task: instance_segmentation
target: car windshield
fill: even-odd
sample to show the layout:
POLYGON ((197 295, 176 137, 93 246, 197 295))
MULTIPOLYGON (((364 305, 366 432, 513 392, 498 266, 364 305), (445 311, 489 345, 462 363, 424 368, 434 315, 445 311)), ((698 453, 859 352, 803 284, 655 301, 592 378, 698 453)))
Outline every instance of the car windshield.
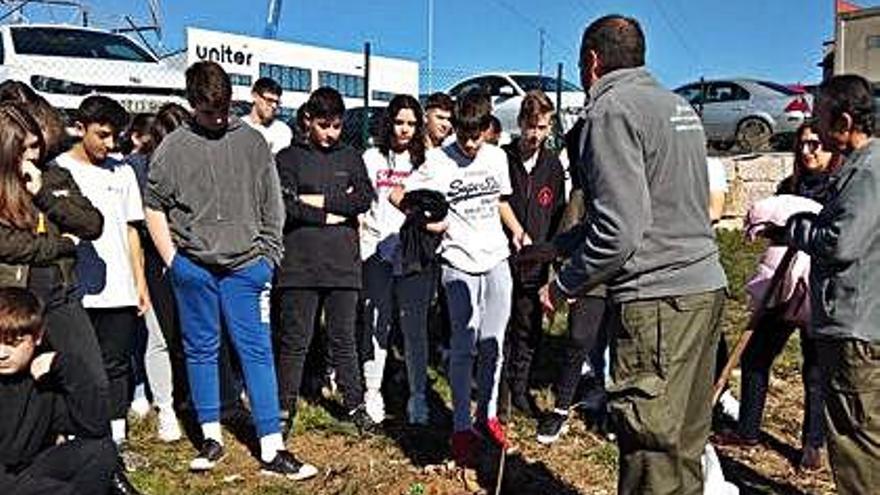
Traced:
POLYGON ((84 30, 60 28, 13 28, 11 31, 15 52, 19 54, 30 55, 102 59, 138 62, 155 62, 154 58, 142 48, 124 36, 115 34, 84 30))
MULTIPOLYGON (((557 91, 557 79, 547 76, 514 75, 510 78, 519 85, 524 91, 541 90, 547 93, 553 93, 557 91)), ((579 87, 563 79, 562 82, 562 91, 571 92, 578 92, 582 91, 579 87)))
POLYGON ((756 83, 767 88, 772 90, 783 94, 788 96, 792 96, 803 93, 801 92, 783 85, 771 82, 765 81, 756 81, 756 83))

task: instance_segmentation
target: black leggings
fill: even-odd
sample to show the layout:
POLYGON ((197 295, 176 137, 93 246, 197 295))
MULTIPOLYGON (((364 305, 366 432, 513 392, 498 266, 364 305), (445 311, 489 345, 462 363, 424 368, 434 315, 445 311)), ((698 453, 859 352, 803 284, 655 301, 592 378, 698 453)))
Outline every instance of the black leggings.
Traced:
POLYGON ((607 344, 607 331, 608 307, 605 297, 585 296, 578 299, 569 306, 568 329, 570 344, 566 347, 562 369, 556 385, 555 409, 567 409, 571 406, 581 375, 582 366, 587 358, 591 356, 591 367, 596 378, 604 378, 604 351, 607 344))
POLYGON ((111 477, 117 466, 117 454, 115 446, 109 438, 99 439, 89 439, 77 438, 55 446, 49 447, 38 455, 28 467, 15 475, 8 493, 19 495, 51 494, 56 495, 103 494, 109 491, 111 477))

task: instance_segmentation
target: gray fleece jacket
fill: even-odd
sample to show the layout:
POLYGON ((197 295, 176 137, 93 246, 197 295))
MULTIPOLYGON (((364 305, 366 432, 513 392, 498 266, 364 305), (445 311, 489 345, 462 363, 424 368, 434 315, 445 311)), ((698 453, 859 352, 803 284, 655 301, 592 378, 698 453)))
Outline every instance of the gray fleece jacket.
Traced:
POLYGON ((873 138, 867 146, 851 153, 841 168, 832 175, 830 196, 819 215, 799 214, 791 218, 787 225, 788 243, 809 254, 812 260, 810 279, 812 318, 812 332, 816 337, 835 339, 854 339, 876 343, 880 340, 880 236, 880 140, 873 138))
POLYGON ((236 118, 231 118, 227 132, 215 140, 201 134, 187 124, 168 135, 154 153, 151 159, 145 202, 146 207, 166 212, 173 241, 180 253, 212 269, 236 269, 260 257, 266 257, 276 266, 283 255, 282 232, 284 213, 278 177, 273 157, 264 139, 259 133, 236 118))
POLYGON ((571 296, 606 282, 610 294, 616 301, 623 301, 700 293, 725 287, 726 283, 708 214, 708 180, 704 133, 699 117, 686 101, 664 88, 643 68, 615 70, 604 76, 590 88, 582 159, 590 200, 584 221, 577 227, 583 240, 560 271, 556 283, 561 291, 571 296))

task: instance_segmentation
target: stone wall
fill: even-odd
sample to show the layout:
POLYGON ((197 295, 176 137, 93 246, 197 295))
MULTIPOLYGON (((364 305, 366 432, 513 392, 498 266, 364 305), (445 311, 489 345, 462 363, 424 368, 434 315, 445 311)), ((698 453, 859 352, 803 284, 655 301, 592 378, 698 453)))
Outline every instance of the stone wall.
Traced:
POLYGON ((729 190, 726 196, 724 212, 719 228, 738 229, 742 227, 742 220, 748 209, 754 202, 774 194, 779 182, 791 174, 793 163, 793 155, 789 153, 765 153, 726 157, 722 158, 727 176, 729 190))

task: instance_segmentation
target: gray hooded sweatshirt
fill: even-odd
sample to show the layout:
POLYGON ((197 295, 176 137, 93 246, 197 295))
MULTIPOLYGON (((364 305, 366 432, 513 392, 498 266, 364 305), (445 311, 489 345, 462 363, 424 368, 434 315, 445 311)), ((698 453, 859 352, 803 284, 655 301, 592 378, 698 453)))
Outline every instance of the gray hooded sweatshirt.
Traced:
POLYGON ((556 282, 560 290, 569 295, 581 293, 603 282, 607 283, 610 295, 617 301, 623 301, 700 293, 726 287, 726 281, 708 214, 708 178, 704 134, 700 119, 688 102, 664 88, 643 68, 617 70, 605 75, 591 87, 584 134, 583 156, 580 163, 589 188, 588 213, 578 227, 582 241, 561 270, 556 282))
POLYGON ((263 256, 277 266, 283 253, 282 232, 284 213, 278 177, 273 157, 264 139, 259 133, 236 118, 230 118, 228 130, 220 138, 212 139, 196 132, 190 125, 184 125, 167 136, 154 153, 151 159, 145 202, 146 207, 166 213, 173 241, 180 253, 209 268, 223 270, 239 268, 263 256))

